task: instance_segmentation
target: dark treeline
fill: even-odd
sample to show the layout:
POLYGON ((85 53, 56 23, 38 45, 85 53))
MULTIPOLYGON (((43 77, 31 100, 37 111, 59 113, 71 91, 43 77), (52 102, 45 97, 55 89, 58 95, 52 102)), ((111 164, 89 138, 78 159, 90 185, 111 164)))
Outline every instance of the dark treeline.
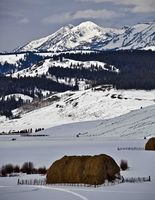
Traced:
MULTIPOLYGON (((114 65, 116 67, 120 70, 120 73, 114 76, 109 73, 105 74, 102 73, 102 81, 101 80, 101 75, 98 73, 95 80, 99 80, 99 85, 101 82, 105 83, 105 80, 107 80, 117 88, 120 89, 147 89, 145 90, 155 89, 155 52, 151 51, 129 50, 125 50, 127 51, 107 51, 92 53, 86 53, 70 54, 68 53, 57 56, 54 56, 54 59, 62 59, 62 57, 79 61, 97 61, 104 62, 110 65, 114 65), (99 79, 98 77, 99 74, 99 79)), ((84 71, 81 71, 81 78, 83 75, 84 71)))
POLYGON ((9 97, 6 99, 2 97, 0 100, 0 115, 4 115, 9 118, 10 117, 12 117, 12 112, 10 111, 19 107, 24 104, 24 101, 20 98, 17 100, 14 96, 10 96, 12 97, 9 97))
POLYGON ((18 93, 28 95, 34 98, 34 97, 38 95, 39 91, 44 90, 60 92, 63 92, 69 90, 78 90, 78 88, 74 86, 66 85, 65 84, 56 82, 50 79, 46 79, 45 77, 25 77, 15 78, 3 76, 0 76, 0 97, 11 94, 18 93))
POLYGON ((57 78, 61 78, 65 79, 67 78, 72 79, 70 78, 75 78, 76 82, 78 80, 90 80, 92 83, 92 85, 97 84, 114 84, 116 80, 117 74, 113 72, 105 71, 104 69, 100 68, 80 68, 75 68, 77 67, 72 68, 66 67, 68 68, 58 67, 51 67, 48 72, 52 75, 56 76, 57 78))
POLYGON ((63 57, 79 61, 97 61, 104 62, 108 64, 117 66, 118 67, 122 70, 126 70, 129 66, 130 70, 132 67, 135 68, 135 66, 140 68, 145 66, 146 67, 151 65, 152 67, 155 63, 155 52, 153 51, 132 50, 122 50, 120 51, 104 51, 100 52, 84 53, 75 53, 77 54, 71 53, 67 53, 56 56, 55 57, 55 58, 60 57, 58 58, 63 57))

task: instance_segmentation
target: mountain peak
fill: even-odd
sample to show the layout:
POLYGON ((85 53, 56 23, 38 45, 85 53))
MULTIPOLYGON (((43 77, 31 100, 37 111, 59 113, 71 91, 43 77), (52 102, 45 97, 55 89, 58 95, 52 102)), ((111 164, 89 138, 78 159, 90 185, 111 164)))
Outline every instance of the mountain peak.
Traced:
POLYGON ((80 27, 94 27, 98 26, 98 25, 91 21, 86 21, 81 23, 77 26, 80 27))
POLYGON ((111 28, 105 28, 96 24, 91 21, 85 21, 76 26, 70 24, 61 28, 54 33, 46 37, 36 40, 32 41, 17 51, 21 51, 19 52, 26 51, 59 51, 79 49, 96 50, 101 50, 136 49, 142 49, 151 48, 155 46, 154 36, 155 28, 155 22, 137 24, 133 26, 129 27, 125 27, 121 29, 111 28))

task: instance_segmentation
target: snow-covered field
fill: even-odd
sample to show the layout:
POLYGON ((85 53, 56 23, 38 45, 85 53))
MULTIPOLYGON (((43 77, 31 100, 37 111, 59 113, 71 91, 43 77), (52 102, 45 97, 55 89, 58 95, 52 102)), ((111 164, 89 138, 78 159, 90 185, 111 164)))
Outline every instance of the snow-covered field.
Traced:
MULTIPOLYGON (((155 186, 155 174, 154 170, 155 162, 155 153, 150 151, 141 150, 119 151, 116 149, 119 147, 138 147, 143 148, 147 140, 141 139, 105 138, 86 138, 68 137, 64 137, 63 133, 68 132, 67 125, 63 130, 61 129, 62 138, 46 137, 40 138, 34 137, 36 138, 22 137, 18 136, 16 141, 11 141, 11 136, 0 136, 0 166, 4 164, 11 163, 20 165, 27 161, 32 161, 35 166, 44 166, 49 167, 52 163, 54 161, 65 155, 92 155, 104 153, 113 157, 119 165, 120 160, 124 159, 128 161, 129 169, 126 171, 120 173, 125 177, 146 177, 151 176, 151 182, 137 183, 122 183, 117 185, 103 186, 96 188, 92 187, 70 186, 25 186, 17 185, 17 180, 19 177, 4 178, 0 177, 0 200, 27 200, 27 199, 31 200, 35 199, 40 200, 44 199, 49 200, 49 199, 60 200, 62 199, 67 200, 74 200, 78 199, 89 200, 95 200, 93 199, 101 200, 104 198, 108 200, 146 200, 154 200, 155 192, 154 190, 155 186)), ((55 130, 55 134, 61 131, 58 126, 55 130)), ((19 178, 34 178, 28 176, 19 178)), ((77 126, 74 131, 79 131, 77 126)), ((49 130, 49 135, 53 134, 49 130)))
POLYGON ((108 89, 98 91, 94 91, 90 89, 89 90, 73 92, 68 92, 56 94, 54 96, 58 97, 59 100, 52 102, 48 106, 37 109, 30 112, 21 112, 21 118, 19 119, 9 120, 4 117, 0 117, 0 131, 18 130, 30 128, 49 128, 55 126, 74 122, 85 121, 100 120, 107 119, 122 115, 127 113, 133 110, 140 109, 140 108, 155 104, 155 90, 150 91, 138 90, 122 90, 108 89))

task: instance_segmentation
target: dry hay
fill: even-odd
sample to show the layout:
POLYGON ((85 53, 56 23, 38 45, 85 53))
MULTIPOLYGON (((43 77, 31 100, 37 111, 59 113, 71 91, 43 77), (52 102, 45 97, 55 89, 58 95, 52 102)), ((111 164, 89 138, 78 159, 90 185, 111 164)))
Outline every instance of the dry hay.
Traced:
POLYGON ((155 137, 151 138, 150 138, 145 145, 145 150, 155 150, 155 137))
POLYGON ((48 170, 47 172, 47 176, 46 178, 47 184, 54 183, 75 183, 94 184, 96 185, 104 183, 106 179, 107 180, 111 181, 115 179, 116 178, 116 174, 119 174, 120 170, 119 166, 117 164, 114 160, 114 159, 107 155, 103 154, 99 155, 91 156, 65 156, 59 160, 55 161, 48 170))

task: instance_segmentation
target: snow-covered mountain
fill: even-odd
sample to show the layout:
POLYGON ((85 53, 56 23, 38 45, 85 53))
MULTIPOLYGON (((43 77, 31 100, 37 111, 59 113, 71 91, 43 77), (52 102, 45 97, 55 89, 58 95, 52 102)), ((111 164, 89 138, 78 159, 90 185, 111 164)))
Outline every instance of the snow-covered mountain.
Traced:
POLYGON ((69 91, 62 93, 53 94, 53 95, 46 98, 44 100, 34 104, 33 103, 22 108, 16 109, 13 113, 19 113, 21 118, 8 120, 3 116, 0 117, 0 128, 1 132, 4 131, 15 130, 17 131, 22 129, 43 127, 44 128, 49 128, 58 125, 74 122, 86 121, 95 120, 100 120, 107 119, 122 115, 131 111, 132 110, 151 105, 155 104, 155 90, 150 91, 138 90, 118 90, 114 89, 109 86, 102 86, 82 91, 78 91, 74 92, 73 91, 69 91))
POLYGON ((60 51, 80 49, 97 50, 101 50, 124 49, 154 49, 155 43, 155 22, 145 23, 138 24, 131 27, 124 27, 121 29, 104 28, 95 24, 95 23, 88 21, 82 23, 77 26, 70 25, 63 27, 56 32, 46 37, 36 40, 32 41, 24 46, 15 51, 21 52, 24 51, 60 51))

